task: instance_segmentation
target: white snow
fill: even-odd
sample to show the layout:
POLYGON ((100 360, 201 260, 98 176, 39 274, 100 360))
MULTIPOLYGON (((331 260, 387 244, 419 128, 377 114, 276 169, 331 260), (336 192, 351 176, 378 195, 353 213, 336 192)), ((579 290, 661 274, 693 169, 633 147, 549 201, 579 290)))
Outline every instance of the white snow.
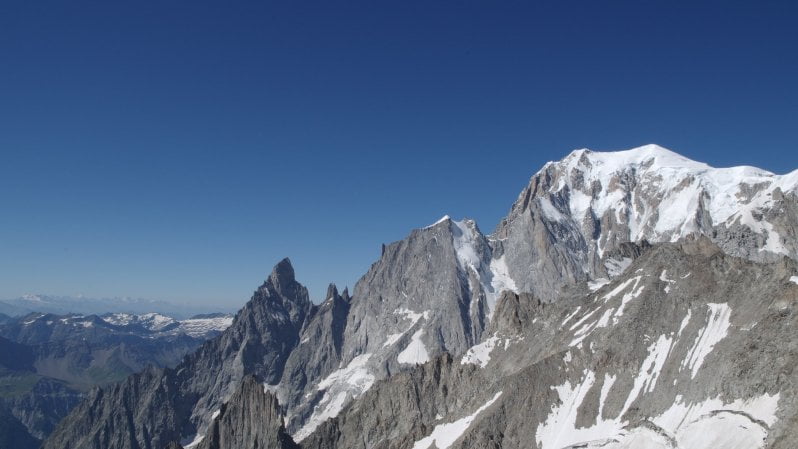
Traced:
POLYGON ((565 219, 565 216, 551 203, 549 199, 541 196, 538 200, 541 206, 541 210, 546 218, 551 221, 560 221, 565 219))
POLYGON ((157 313, 134 314, 126 313, 112 313, 101 316, 101 319, 110 324, 118 326, 125 326, 137 324, 152 332, 162 335, 176 335, 182 333, 194 337, 203 337, 214 331, 221 332, 233 324, 233 316, 229 315, 222 315, 213 317, 201 318, 192 318, 183 320, 179 320, 157 313))
POLYGON ((193 438, 189 439, 185 439, 181 444, 184 448, 185 449, 192 449, 198 445, 204 439, 204 435, 202 434, 196 434, 193 438))
POLYGON ((432 224, 425 227, 424 229, 428 229, 433 227, 439 224, 448 220, 450 220, 450 216, 449 215, 445 215, 432 224))
POLYGON ((479 365, 482 369, 488 364, 491 358, 490 355, 493 350, 497 345, 500 340, 496 335, 488 338, 483 342, 471 347, 461 359, 461 364, 472 364, 479 365))
POLYGON ((605 267, 610 277, 614 278, 618 276, 624 272, 632 263, 632 259, 627 257, 619 260, 615 259, 607 259, 605 262, 605 267))
POLYGON ((509 274, 507 264, 504 256, 499 257, 501 258, 492 259, 489 266, 492 276, 490 283, 493 291, 486 292, 486 296, 490 296, 488 302, 491 312, 499 294, 504 290, 509 290, 517 293, 517 286, 509 274), (495 295, 492 297, 489 295, 495 295))
POLYGON ((406 332, 402 332, 400 333, 396 333, 388 335, 385 342, 383 343, 383 347, 387 347, 392 345, 396 343, 404 334, 406 332))
POLYGON ((333 372, 317 384, 317 389, 321 390, 326 389, 337 383, 344 383, 353 387, 361 393, 366 391, 373 385, 375 378, 367 368, 367 363, 373 354, 367 353, 358 356, 351 360, 348 365, 333 372))
MULTIPOLYGON (((673 241, 700 230, 696 218, 698 211, 708 212, 714 226, 738 223, 747 226, 753 231, 768 236, 761 250, 779 254, 789 253, 771 224, 762 217, 762 211, 774 208, 775 202, 773 192, 778 189, 785 193, 798 191, 798 170, 782 176, 752 167, 715 168, 689 159, 656 145, 647 145, 630 150, 611 152, 594 152, 584 149, 575 151, 561 161, 547 164, 543 170, 557 169, 559 182, 550 188, 548 195, 560 195, 567 186, 569 203, 564 210, 555 208, 548 197, 538 196, 545 215, 558 221, 571 220, 579 228, 589 210, 600 219, 606 215, 613 215, 617 221, 628 225, 628 234, 619 236, 622 240, 635 241, 646 239, 653 242, 673 241), (633 181, 629 185, 621 180, 632 177, 633 181), (594 185, 601 185, 600 191, 592 191, 594 185), (573 184, 579 178, 580 185, 573 184)), ((604 241, 598 241, 596 249, 600 257, 603 253, 604 241)))
POLYGON ((790 282, 794 283, 798 285, 798 276, 791 276, 790 278, 790 282))
POLYGON ((574 386, 567 379, 563 384, 553 387, 557 392, 561 403, 554 406, 544 422, 539 425, 535 435, 537 443, 541 449, 559 449, 568 447, 582 442, 595 440, 618 434, 623 430, 623 423, 619 420, 605 420, 598 416, 596 425, 588 427, 577 428, 576 423, 578 410, 595 381, 595 373, 591 371, 586 371, 580 383, 574 386))
MULTIPOLYGON (((569 447, 578 447, 587 449, 671 449, 675 447, 690 449, 714 449, 718 448, 747 449, 762 448, 768 429, 761 426, 759 421, 770 427, 775 424, 778 407, 779 395, 765 395, 745 400, 738 399, 729 404, 717 399, 709 399, 701 402, 685 404, 680 395, 672 406, 662 414, 648 419, 676 441, 676 446, 662 435, 645 426, 635 427, 622 418, 627 408, 644 388, 632 388, 624 409, 616 418, 607 418, 603 412, 605 402, 615 382, 616 377, 606 374, 601 389, 596 424, 586 427, 576 427, 577 415, 596 379, 593 371, 585 371, 580 381, 575 385, 566 380, 562 385, 552 387, 557 391, 560 402, 554 406, 544 422, 539 425, 535 435, 539 449, 561 449, 569 447)), ((666 344, 661 337, 650 353, 662 354, 666 344)), ((644 363, 639 374, 644 375, 648 365, 644 363)))
POLYGON ((428 320, 431 312, 428 310, 420 313, 404 308, 400 308, 392 312, 396 315, 399 315, 406 320, 410 320, 410 324, 405 329, 400 332, 391 334, 388 335, 385 342, 383 343, 382 347, 387 347, 392 345, 399 341, 400 338, 408 331, 413 328, 420 319, 428 320))
POLYGON ((618 377, 614 375, 605 374, 604 381, 602 385, 599 404, 598 413, 600 419, 603 415, 603 411, 604 405, 611 389, 618 377))
POLYGON ((481 259, 476 249, 477 241, 476 243, 477 236, 471 227, 474 226, 473 221, 467 220, 453 222, 456 228, 453 236, 453 241, 459 263, 463 268, 470 267, 478 272, 481 265, 481 259))
POLYGON ((678 332, 677 337, 680 337, 684 329, 685 329, 689 322, 691 317, 691 311, 689 308, 685 317, 682 321, 678 332))
POLYGON ((135 315, 127 313, 114 313, 103 316, 102 319, 106 322, 113 325, 124 326, 130 324, 133 319, 134 319, 135 315))
MULTIPOLYGON (((577 346, 596 328, 609 326, 610 322, 615 325, 623 315, 626 307, 631 300, 639 297, 644 289, 644 284, 640 283, 642 276, 636 276, 625 281, 606 294, 602 298, 604 305, 626 289, 630 290, 622 296, 620 303, 617 309, 613 308, 606 309, 600 318, 594 322, 587 321, 602 308, 596 307, 585 315, 571 326, 569 330, 575 330, 574 338, 569 345, 571 347, 577 346)), ((579 310, 577 307, 577 310, 570 314, 563 323, 563 325, 576 315, 579 310)))
POLYGON ((579 312, 581 308, 581 306, 577 306, 574 311, 567 316, 566 317, 563 321, 562 324, 563 326, 579 312))
POLYGON ((625 308, 630 301, 640 296, 640 295, 644 289, 645 285, 640 283, 641 278, 642 277, 638 276, 632 279, 636 282, 635 283, 634 287, 622 297, 620 306, 616 312, 613 316, 613 323, 617 323, 619 319, 623 314, 625 308))
POLYGON ((624 290, 633 282, 637 283, 639 281, 639 277, 638 277, 628 279, 603 296, 602 298, 606 303, 610 299, 614 297, 624 290))
POLYGON ((598 290, 605 285, 606 285, 611 282, 610 281, 609 279, 603 278, 599 278, 592 281, 588 281, 588 287, 591 292, 594 292, 598 290))
POLYGON ((764 428, 757 421, 773 426, 777 420, 776 416, 780 394, 771 395, 767 394, 746 400, 738 399, 730 403, 725 403, 717 398, 695 403, 685 404, 679 395, 676 402, 667 411, 651 420, 657 425, 673 435, 680 447, 702 449, 727 448, 736 449, 754 449, 763 447, 768 428, 764 428))
POLYGON ((181 332, 194 337, 201 337, 213 331, 221 332, 223 331, 232 325, 234 317, 232 316, 220 316, 222 317, 206 318, 198 318, 183 320, 179 322, 179 327, 173 332, 181 332))
POLYGON ((674 284, 677 282, 667 277, 667 269, 664 269, 660 275, 659 280, 666 283, 666 285, 663 289, 666 294, 670 292, 671 286, 670 284, 674 284))
POLYGON ((502 395, 501 391, 470 415, 450 423, 436 425, 431 434, 424 438, 415 442, 412 449, 428 449, 434 444, 437 449, 448 449, 457 439, 461 437, 480 413, 492 405, 502 395))
POLYGON ((411 324, 407 327, 411 328, 422 318, 429 319, 430 311, 418 312, 413 311, 406 308, 400 308, 392 312, 396 315, 399 315, 406 319, 411 321, 411 324))
POLYGON ((662 335, 653 344, 648 347, 648 354, 646 358, 643 362, 636 378, 635 378, 633 387, 622 409, 621 416, 628 410, 641 392, 645 393, 653 391, 656 385, 657 380, 670 352, 672 344, 672 339, 662 335))
POLYGON ((346 367, 340 368, 329 375, 317 384, 316 389, 325 390, 325 394, 315 407, 313 413, 306 423, 292 436, 298 442, 310 435, 317 426, 328 419, 337 416, 350 399, 358 397, 371 388, 375 381, 375 377, 366 366, 372 355, 368 353, 357 356, 351 360, 346 367))
POLYGON ((398 362, 404 364, 422 364, 429 361, 429 355, 423 342, 421 339, 424 333, 424 329, 420 329, 413 334, 410 342, 403 351, 398 354, 397 359, 398 362))
POLYGON ((456 225, 453 229, 453 243, 460 269, 466 273, 474 272, 479 280, 479 286, 474 285, 470 286, 472 290, 479 288, 484 292, 488 308, 487 319, 490 320, 496 301, 503 290, 510 290, 517 293, 516 284, 510 276, 504 257, 492 259, 488 245, 484 242, 478 241, 481 237, 477 231, 476 226, 473 220, 464 220, 460 221, 452 221, 456 225), (482 248, 482 254, 476 249, 482 248), (486 263, 489 258, 490 262, 486 263))
POLYGON ((323 422, 338 415, 347 402, 348 396, 345 390, 332 395, 328 391, 319 403, 314 409, 314 411, 310 418, 292 437, 296 442, 300 442, 309 435, 323 422))
POLYGON ((706 356, 713 350, 714 346, 726 336, 730 325, 730 320, 731 308, 726 304, 722 304, 708 303, 709 315, 707 324, 700 332, 688 354, 687 358, 682 362, 682 368, 691 370, 692 378, 695 378, 706 356))
POLYGON ((170 325, 176 322, 173 318, 163 315, 156 313, 147 313, 139 316, 139 317, 143 324, 149 329, 156 332, 161 330, 170 325))

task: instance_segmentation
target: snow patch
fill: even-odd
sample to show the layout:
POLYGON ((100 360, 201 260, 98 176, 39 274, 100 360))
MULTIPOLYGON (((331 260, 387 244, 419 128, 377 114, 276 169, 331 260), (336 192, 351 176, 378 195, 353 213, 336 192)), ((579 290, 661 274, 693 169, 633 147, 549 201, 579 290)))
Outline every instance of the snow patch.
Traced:
POLYGON ((562 323, 563 326, 569 321, 578 313, 581 308, 581 306, 577 306, 576 309, 565 318, 562 323))
POLYGON ((780 394, 773 395, 765 394, 761 396, 744 400, 738 399, 730 403, 725 403, 717 398, 697 403, 685 404, 679 395, 670 409, 652 420, 659 427, 674 435, 679 447, 703 449, 725 448, 736 449, 754 449, 763 447, 768 429, 761 424, 772 427, 777 419, 776 415, 780 394))
POLYGON ((588 284, 589 291, 594 292, 598 290, 605 285, 610 284, 610 280, 606 278, 599 278, 592 281, 588 281, 587 286, 588 284))
POLYGON ((361 393, 366 391, 373 385, 375 378, 367 368, 367 363, 373 354, 367 353, 358 356, 351 360, 347 366, 333 372, 317 384, 317 389, 321 390, 329 388, 333 385, 339 383, 344 383, 353 387, 361 393))
POLYGON ((547 219, 551 221, 561 221, 565 219, 565 216, 553 205, 549 199, 541 196, 538 200, 540 204, 542 212, 547 219))
MULTIPOLYGON (((768 428, 761 425, 774 426, 778 408, 779 394, 771 395, 767 394, 754 398, 725 403, 718 399, 709 399, 702 402, 685 404, 679 395, 674 404, 666 412, 649 420, 663 431, 657 432, 647 426, 633 427, 621 418, 624 412, 614 419, 603 418, 603 407, 610 390, 615 382, 615 376, 605 375, 600 395, 598 414, 594 426, 576 428, 576 418, 581 406, 595 382, 595 373, 586 370, 581 380, 575 386, 569 381, 552 388, 557 391, 560 403, 554 406, 544 422, 537 427, 536 440, 540 449, 561 449, 571 447, 590 449, 671 449, 675 447, 695 449, 713 449, 721 447, 735 449, 751 449, 763 447, 768 428), (669 438, 675 439, 675 446, 669 438)), ((662 347, 651 352, 662 353, 662 347)), ((637 395, 633 389, 629 397, 637 395)))
POLYGON ((401 316, 405 319, 411 322, 407 328, 401 332, 388 335, 382 346, 384 348, 392 345, 399 341, 405 333, 413 328, 420 319, 428 320, 431 312, 428 310, 421 313, 415 312, 405 308, 395 309, 393 313, 401 316))
POLYGON ((643 362, 637 376, 634 381, 633 387, 626 401, 620 414, 622 417, 641 393, 653 392, 656 385, 657 380, 670 352, 672 344, 672 339, 661 334, 658 340, 648 347, 648 354, 646 358, 643 362))
POLYGON ((495 396, 480 407, 471 415, 465 417, 451 423, 442 424, 436 425, 431 434, 424 438, 415 442, 412 449, 428 449, 434 444, 437 449, 448 449, 457 439, 461 437, 480 413, 492 405, 503 394, 500 390, 495 396))
POLYGON ((683 369, 689 368, 693 379, 696 376, 707 355, 713 350, 714 346, 726 336, 730 325, 730 320, 731 308, 726 304, 722 304, 708 303, 709 314, 707 325, 701 329, 692 347, 689 351, 687 357, 682 364, 683 369))
POLYGON ((461 364, 473 364, 478 365, 482 368, 486 367, 491 358, 490 355, 493 350, 501 339, 494 335, 481 343, 471 347, 466 353, 461 360, 461 364))
POLYGON ((445 215, 432 224, 425 227, 424 228, 424 229, 428 229, 433 227, 439 224, 448 220, 450 220, 450 216, 449 215, 445 215))
POLYGON ((429 361, 429 355, 425 346, 421 338, 424 333, 424 329, 420 329, 413 334, 410 342, 405 349, 398 354, 397 361, 402 364, 422 364, 429 361))
MULTIPOLYGON (((487 263, 482 259, 490 257, 489 252, 481 256, 477 246, 484 246, 486 251, 490 251, 487 245, 480 245, 480 235, 476 228, 476 224, 471 220, 462 221, 453 221, 453 243, 460 268, 467 274, 471 272, 475 273, 479 281, 479 287, 485 296, 488 310, 486 319, 490 320, 497 300, 503 290, 510 290, 517 293, 516 284, 510 276, 504 257, 492 259, 487 263)), ((478 286, 470 286, 473 291, 478 286)))
POLYGON ((595 373, 591 371, 586 371, 580 383, 573 385, 568 381, 552 388, 558 392, 560 404, 554 406, 544 422, 538 426, 535 437, 539 447, 543 449, 559 449, 569 447, 583 442, 596 440, 619 434, 623 431, 623 423, 619 420, 604 420, 599 416, 595 425, 590 427, 577 428, 576 423, 578 410, 595 381, 595 373))
POLYGON ((797 286, 798 284, 798 276, 791 276, 790 278, 790 282, 795 283, 797 286))
POLYGON ((346 367, 338 369, 317 384, 316 389, 321 390, 326 390, 324 396, 314 408, 312 415, 305 424, 292 436, 298 442, 310 435, 320 424, 330 418, 337 416, 350 399, 358 397, 371 388, 375 381, 375 376, 367 369, 367 363, 373 354, 367 353, 358 356, 351 360, 346 367))

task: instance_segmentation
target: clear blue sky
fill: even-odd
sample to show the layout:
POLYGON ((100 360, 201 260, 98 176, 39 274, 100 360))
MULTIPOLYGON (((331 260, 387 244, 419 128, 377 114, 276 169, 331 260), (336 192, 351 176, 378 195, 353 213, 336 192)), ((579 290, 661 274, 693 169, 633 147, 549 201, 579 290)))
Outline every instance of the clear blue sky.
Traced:
POLYGON ((174 1, 96 2, 6 0, 0 12, 0 299, 31 292, 66 295, 127 296, 241 305, 281 257, 289 256, 317 302, 329 281, 351 286, 379 256, 381 243, 396 240, 444 215, 474 217, 485 231, 491 231, 533 173, 546 161, 561 158, 574 148, 621 149, 653 142, 716 166, 748 164, 783 173, 798 166, 798 2, 508 1, 331 2, 287 1, 230 2, 174 1))

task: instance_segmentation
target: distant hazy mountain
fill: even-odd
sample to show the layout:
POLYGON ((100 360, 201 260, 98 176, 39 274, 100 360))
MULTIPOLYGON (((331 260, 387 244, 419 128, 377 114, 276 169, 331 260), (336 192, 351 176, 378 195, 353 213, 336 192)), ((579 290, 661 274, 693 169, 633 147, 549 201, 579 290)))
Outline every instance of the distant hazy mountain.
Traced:
POLYGON ((25 295, 20 298, 0 300, 0 313, 12 316, 21 316, 34 312, 60 314, 94 314, 119 313, 142 314, 155 312, 180 319, 187 318, 193 315, 216 312, 228 312, 230 311, 204 306, 196 306, 189 304, 176 304, 165 301, 130 298, 96 298, 40 295, 25 295))
POLYGON ((59 421, 78 403, 90 388, 118 381, 149 366, 167 367, 177 365, 184 356, 197 348, 207 339, 217 336, 232 323, 232 315, 212 314, 179 320, 157 313, 136 315, 124 313, 98 315, 60 315, 36 312, 25 316, 0 320, 0 441, 26 441, 27 446, 5 446, 0 443, 0 448, 38 447, 40 440, 48 435, 59 421))

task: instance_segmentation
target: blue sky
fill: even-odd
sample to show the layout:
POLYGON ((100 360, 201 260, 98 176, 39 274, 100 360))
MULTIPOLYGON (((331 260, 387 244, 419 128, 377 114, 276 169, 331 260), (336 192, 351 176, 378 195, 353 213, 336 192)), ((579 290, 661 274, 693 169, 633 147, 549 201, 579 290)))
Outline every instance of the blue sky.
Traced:
POLYGON ((621 149, 654 142, 715 166, 749 164, 781 173, 798 168, 798 2, 512 2, 293 2, 56 2, 4 1, 0 19, 0 299, 32 292, 64 295, 127 296, 230 305, 242 305, 280 257, 291 256, 299 277, 318 301, 329 281, 351 286, 379 256, 380 244, 398 239, 444 215, 474 217, 485 231, 491 231, 531 176, 545 161, 559 159, 574 148, 621 149))

